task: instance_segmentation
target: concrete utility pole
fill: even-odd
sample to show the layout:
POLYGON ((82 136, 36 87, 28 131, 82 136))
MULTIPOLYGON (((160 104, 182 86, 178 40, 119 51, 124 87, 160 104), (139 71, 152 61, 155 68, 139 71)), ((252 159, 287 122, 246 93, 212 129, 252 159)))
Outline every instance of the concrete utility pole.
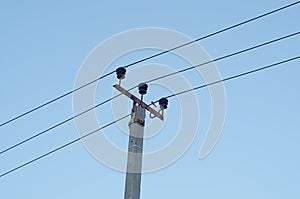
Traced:
POLYGON ((135 106, 135 103, 132 111, 131 120, 129 124, 130 132, 128 148, 127 167, 125 187, 125 192, 124 199, 139 199, 140 197, 141 176, 142 164, 143 143, 144 125, 145 113, 145 109, 140 105, 135 106))
POLYGON ((147 93, 147 84, 143 83, 139 84, 138 88, 141 95, 141 99, 136 97, 120 86, 121 80, 125 78, 125 74, 126 72, 125 68, 121 67, 116 70, 117 76, 119 80, 119 84, 114 86, 115 88, 126 96, 133 100, 133 105, 131 115, 131 119, 129 123, 130 134, 129 138, 128 149, 127 165, 125 185, 125 190, 124 199, 140 199, 141 181, 142 167, 143 145, 144 130, 145 120, 145 113, 147 109, 153 116, 151 118, 157 117, 162 120, 164 119, 163 112, 167 108, 168 100, 164 98, 159 99, 160 111, 156 111, 142 101, 143 99, 143 95, 147 93))

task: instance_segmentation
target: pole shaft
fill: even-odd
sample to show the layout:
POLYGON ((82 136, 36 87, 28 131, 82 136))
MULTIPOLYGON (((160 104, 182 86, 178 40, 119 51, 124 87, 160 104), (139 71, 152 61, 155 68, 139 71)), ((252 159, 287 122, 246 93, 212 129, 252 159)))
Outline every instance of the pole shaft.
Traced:
POLYGON ((139 199, 140 197, 141 177, 142 165, 143 143, 144 130, 145 108, 139 105, 135 107, 135 104, 132 113, 132 117, 129 125, 130 131, 129 141, 128 146, 127 169, 126 175, 125 190, 124 199, 139 199))

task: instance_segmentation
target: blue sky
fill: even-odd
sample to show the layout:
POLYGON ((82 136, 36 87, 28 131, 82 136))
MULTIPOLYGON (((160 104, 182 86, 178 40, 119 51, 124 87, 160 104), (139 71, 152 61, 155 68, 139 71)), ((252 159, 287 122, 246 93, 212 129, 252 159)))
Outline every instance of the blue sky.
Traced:
MULTIPOLYGON (((293 1, 222 1, 186 1, 182 3, 154 1, 142 3, 138 1, 125 2, 75 1, 65 0, 61 1, 1 1, 0 6, 1 35, 0 40, 0 64, 1 68, 0 87, 2 94, 0 100, 0 121, 4 121, 43 103, 72 89, 80 66, 92 49, 101 42, 111 36, 133 28, 154 27, 169 28, 183 33, 193 38, 197 38, 287 4, 293 1)), ((225 83, 227 101, 226 105, 227 109, 225 123, 221 138, 210 155, 202 160, 198 160, 198 152, 209 124, 210 110, 210 101, 207 89, 200 90, 196 93, 201 112, 200 126, 193 144, 180 159, 170 166, 162 170, 143 175, 141 198, 233 198, 257 199, 274 198, 300 198, 299 123, 299 60, 272 69, 225 83)), ((93 158, 84 147, 81 142, 75 144, 8 175, 0 179, 1 198, 57 198, 123 198, 125 174, 106 167, 93 158)), ((299 5, 257 21, 199 42, 213 59, 299 30, 299 5)), ((72 95, 63 99, 18 120, 0 128, 0 150, 9 146, 72 116, 72 95)), ((297 36, 260 49, 216 63, 222 78, 299 55, 300 38, 297 36)), ((78 137, 74 123, 70 122, 37 139, 4 154, 0 154, 0 174, 69 141, 78 137)), ((145 140, 145 147, 162 144, 165 139, 172 139, 172 121, 167 120, 164 140, 154 139, 145 140)), ((169 55, 153 59, 149 63, 169 63, 176 71, 183 67, 182 63, 178 64, 169 55)), ((99 102, 111 93, 111 87, 116 81, 113 76, 106 80, 108 86, 97 94, 99 102)), ((156 52, 147 50, 124 58, 125 65, 156 52)), ((185 74, 191 81, 191 86, 203 84, 202 78, 195 79, 192 73, 185 74)), ((113 120, 109 112, 110 104, 102 109, 107 118, 113 120)), ((120 130, 113 125, 106 130, 118 134, 120 130)), ((177 113, 169 105, 170 114, 175 117, 177 113)), ((127 144, 126 136, 122 135, 123 145, 127 144)))

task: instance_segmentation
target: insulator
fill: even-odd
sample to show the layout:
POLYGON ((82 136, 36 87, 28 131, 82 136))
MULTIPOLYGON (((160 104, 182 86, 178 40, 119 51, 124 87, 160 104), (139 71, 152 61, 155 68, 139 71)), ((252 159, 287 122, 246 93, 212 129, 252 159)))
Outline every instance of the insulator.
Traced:
POLYGON ((141 95, 145 95, 147 92, 148 85, 144 83, 142 83, 138 85, 139 92, 141 95))
POLYGON ((116 69, 117 78, 120 79, 124 79, 125 78, 126 70, 124 67, 120 67, 116 69))
POLYGON ((168 101, 168 99, 166 98, 161 98, 159 101, 159 105, 165 109, 167 109, 168 101))

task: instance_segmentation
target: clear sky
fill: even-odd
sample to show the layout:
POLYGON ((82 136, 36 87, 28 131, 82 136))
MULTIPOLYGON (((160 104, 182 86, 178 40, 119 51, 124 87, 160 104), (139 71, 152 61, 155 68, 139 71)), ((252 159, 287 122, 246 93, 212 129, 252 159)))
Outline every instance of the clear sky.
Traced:
MULTIPOLYGON (((55 1, 17 1, 13 0, 0 2, 0 22, 1 26, 0 49, 0 88, 1 92, 0 105, 0 123, 73 89, 75 80, 81 65, 89 54, 97 45, 113 35, 135 28, 154 27, 166 28, 181 32, 192 38, 197 38, 293 2, 289 0, 281 1, 266 0, 240 1, 235 0, 223 1, 186 1, 179 3, 172 1, 130 2, 74 1, 69 0, 55 1)), ((142 175, 141 199, 164 198, 250 199, 283 198, 295 199, 300 197, 300 162, 299 155, 300 149, 299 84, 300 61, 295 61, 249 76, 224 83, 226 94, 226 117, 221 137, 212 152, 204 159, 198 159, 199 149, 209 125, 211 113, 211 102, 206 88, 195 92, 201 113, 197 134, 192 144, 181 158, 165 169, 142 175)), ((106 167, 89 154, 82 143, 78 142, 62 150, 12 173, 0 179, 0 198, 57 199, 74 198, 122 198, 124 193, 125 174, 106 167)), ((270 40, 299 31, 300 4, 270 16, 199 42, 212 59, 270 40)), ((72 95, 0 128, 0 150, 4 149, 53 125, 72 116, 72 95)), ((300 55, 300 36, 295 37, 228 59, 215 63, 222 77, 226 77, 269 64, 300 55)), ((72 140, 79 136, 74 123, 70 122, 42 136, 4 154, 0 154, 0 174, 72 140)), ((174 138, 175 125, 180 119, 175 99, 170 99, 169 114, 165 127, 159 135, 145 141, 145 151, 156 150, 174 138)), ((105 80, 104 87, 99 86, 95 101, 98 103, 110 97, 116 80, 114 75, 105 80)), ((166 54, 145 63, 167 64, 175 70, 183 69, 188 63, 174 60, 172 56, 166 54)), ((104 131, 124 149, 127 145, 127 137, 114 125, 104 131)), ((145 50, 120 59, 118 64, 127 64, 157 52, 149 50, 145 50)), ((96 110, 98 115, 105 116, 103 121, 98 117, 99 123, 104 124, 113 120, 110 103, 96 110)), ((197 80, 192 72, 182 75, 190 80, 192 87, 204 84, 200 76, 197 80)), ((158 95, 153 88, 150 95, 146 97, 146 101, 157 100, 158 95)), ((112 64, 109 69, 114 70, 116 65, 112 64)), ((138 64, 129 69, 139 68, 138 64)))

